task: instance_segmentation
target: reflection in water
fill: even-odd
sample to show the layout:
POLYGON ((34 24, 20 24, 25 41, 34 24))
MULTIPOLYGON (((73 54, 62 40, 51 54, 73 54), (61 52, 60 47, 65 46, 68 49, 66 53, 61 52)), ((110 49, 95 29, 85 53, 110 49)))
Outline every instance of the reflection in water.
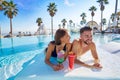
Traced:
POLYGON ((11 53, 14 53, 14 48, 13 41, 14 43, 12 36, 10 40, 11 40, 11 53))
MULTIPOLYGON (((0 37, 0 53, 2 53, 3 52, 2 49, 2 39, 0 37)), ((0 54, 0 55, 1 55, 2 54, 0 54)))
POLYGON ((100 37, 101 38, 100 41, 101 44, 105 44, 105 39, 104 41, 105 37, 105 36, 101 34, 100 37))
POLYGON ((38 45, 41 46, 41 42, 48 43, 53 40, 53 37, 52 36, 48 36, 40 35, 38 36, 37 37, 38 41, 38 45))
POLYGON ((0 55, 2 56, 7 54, 11 54, 14 53, 14 47, 13 43, 14 45, 13 41, 14 43, 13 38, 9 38, 10 42, 9 42, 11 47, 9 49, 10 52, 8 53, 9 52, 5 53, 7 50, 3 50, 6 49, 2 47, 2 39, 0 39, 0 55))

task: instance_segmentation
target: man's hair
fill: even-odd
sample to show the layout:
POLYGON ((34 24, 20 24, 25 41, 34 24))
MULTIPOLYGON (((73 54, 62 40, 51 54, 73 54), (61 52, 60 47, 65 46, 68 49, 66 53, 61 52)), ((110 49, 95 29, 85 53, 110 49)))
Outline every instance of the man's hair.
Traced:
POLYGON ((80 34, 81 34, 85 31, 91 31, 92 30, 89 26, 85 26, 86 27, 82 27, 80 30, 80 34))

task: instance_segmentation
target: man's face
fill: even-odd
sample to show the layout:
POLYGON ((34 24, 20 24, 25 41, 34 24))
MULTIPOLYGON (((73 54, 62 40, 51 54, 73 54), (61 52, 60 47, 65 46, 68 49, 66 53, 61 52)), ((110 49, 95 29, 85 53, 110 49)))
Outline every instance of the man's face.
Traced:
POLYGON ((85 31, 80 35, 82 36, 80 36, 82 41, 86 44, 88 44, 92 42, 92 35, 91 31, 85 31))

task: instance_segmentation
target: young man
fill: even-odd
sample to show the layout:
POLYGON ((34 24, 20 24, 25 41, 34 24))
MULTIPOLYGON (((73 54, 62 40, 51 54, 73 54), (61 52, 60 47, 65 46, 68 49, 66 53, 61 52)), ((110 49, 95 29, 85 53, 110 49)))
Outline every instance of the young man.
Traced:
POLYGON ((80 39, 79 40, 75 40, 73 41, 73 45, 72 50, 76 55, 75 63, 80 64, 82 66, 84 66, 90 68, 98 68, 96 69, 102 68, 102 67, 99 62, 100 62, 100 61, 97 54, 96 47, 94 42, 92 42, 92 29, 89 27, 86 26, 80 29, 80 39), (77 57, 78 57, 84 54, 88 51, 91 50, 92 55, 94 59, 94 64, 92 65, 87 64, 77 59, 77 57))

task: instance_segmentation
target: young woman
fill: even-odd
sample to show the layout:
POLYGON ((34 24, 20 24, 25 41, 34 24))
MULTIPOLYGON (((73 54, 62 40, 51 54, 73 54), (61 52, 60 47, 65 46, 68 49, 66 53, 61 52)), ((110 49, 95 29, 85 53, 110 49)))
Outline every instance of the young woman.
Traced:
MULTIPOLYGON (((71 49, 70 37, 66 29, 58 29, 55 34, 54 39, 55 40, 50 42, 46 51, 45 62, 47 64, 51 67, 53 68, 53 70, 57 71, 62 69, 65 67, 63 66, 64 65, 54 64, 50 61, 51 57, 53 57, 57 58, 57 54, 60 50, 64 50, 65 53, 64 58, 66 59, 68 53, 71 49)), ((57 60, 56 58, 55 60, 57 60)))

